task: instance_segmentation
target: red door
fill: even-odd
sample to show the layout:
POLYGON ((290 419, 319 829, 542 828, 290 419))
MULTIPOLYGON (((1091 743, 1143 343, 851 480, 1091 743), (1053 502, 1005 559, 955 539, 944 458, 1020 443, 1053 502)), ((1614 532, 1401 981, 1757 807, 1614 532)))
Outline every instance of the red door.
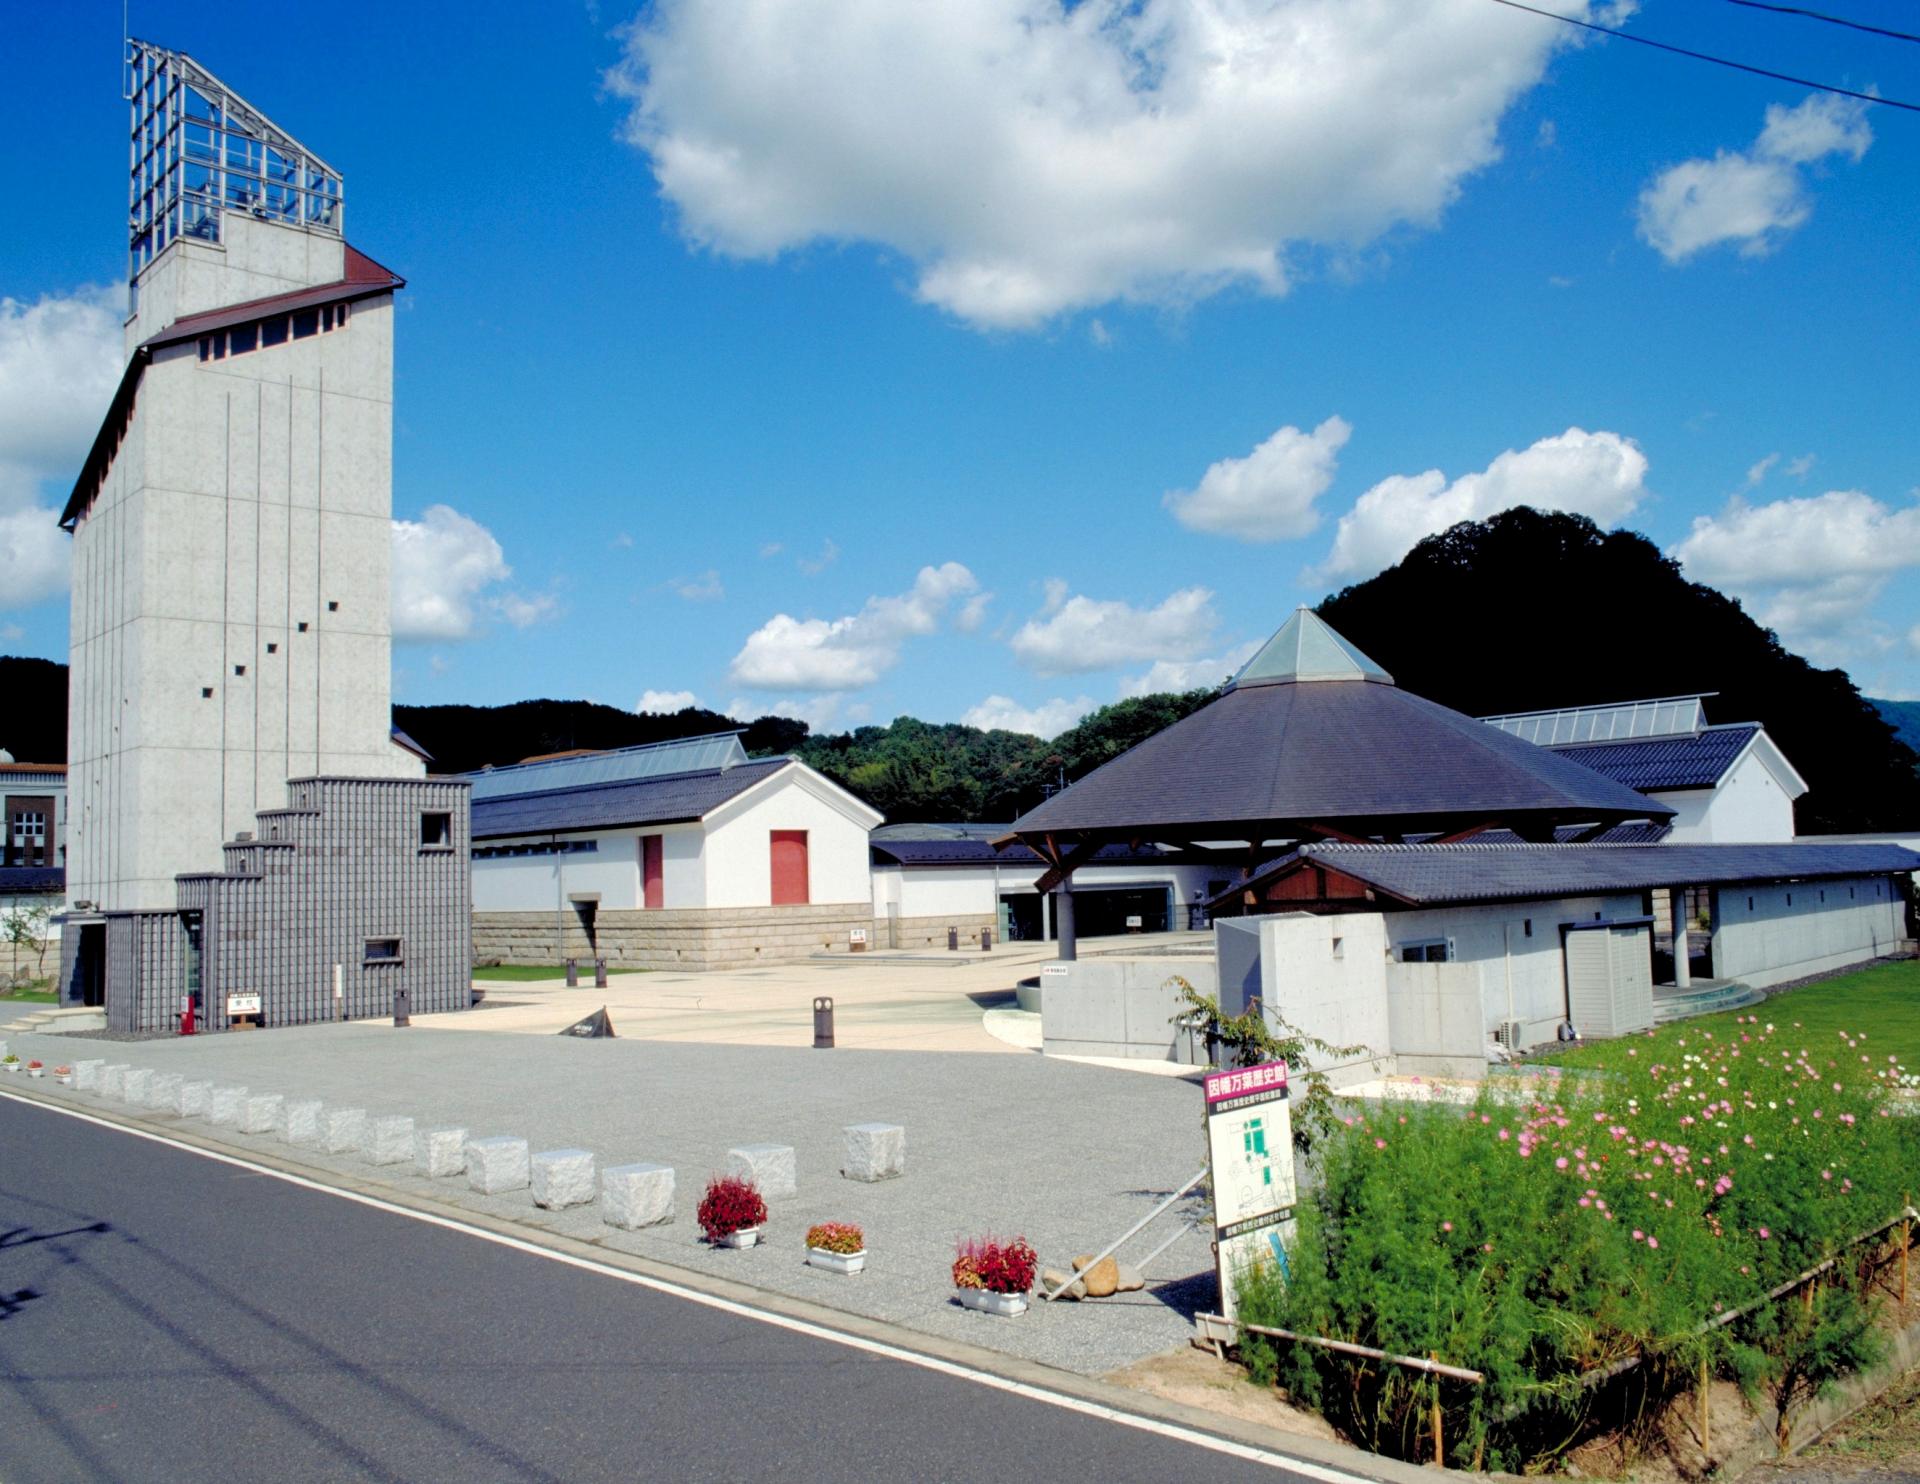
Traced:
POLYGON ((663 908, 664 894, 662 856, 662 837, 655 835, 641 836, 641 857, 643 884, 643 907, 649 910, 657 910, 663 908))
POLYGON ((770 852, 771 862, 771 900, 774 905, 805 904, 809 903, 808 832, 802 831, 776 830, 771 832, 770 852))

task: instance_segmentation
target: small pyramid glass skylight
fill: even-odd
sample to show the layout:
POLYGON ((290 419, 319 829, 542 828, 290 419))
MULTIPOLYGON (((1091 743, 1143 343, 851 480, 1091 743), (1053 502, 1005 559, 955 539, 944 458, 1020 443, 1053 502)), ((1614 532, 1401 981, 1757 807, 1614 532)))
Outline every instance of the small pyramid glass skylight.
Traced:
POLYGON ((1364 680, 1390 685, 1394 683, 1388 673, 1303 605, 1234 677, 1227 688, 1232 690, 1243 686, 1299 682, 1364 680))

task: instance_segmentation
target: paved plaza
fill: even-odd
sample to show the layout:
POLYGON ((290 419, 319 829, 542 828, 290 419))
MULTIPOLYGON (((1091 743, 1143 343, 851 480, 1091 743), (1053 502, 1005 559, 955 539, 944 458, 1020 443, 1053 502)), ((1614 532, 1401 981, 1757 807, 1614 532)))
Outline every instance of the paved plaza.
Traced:
MULTIPOLYGON (((1185 1342, 1193 1309, 1215 1302, 1207 1237, 1184 1235, 1146 1268, 1147 1290, 1086 1304, 1039 1305, 1013 1321, 960 1310, 947 1273, 956 1240, 970 1234, 1027 1235, 1048 1265, 1103 1246, 1203 1165, 1200 1091, 1180 1078, 1064 1062, 1020 1050, 982 1029, 984 1009, 1009 1004, 1011 953, 989 968, 793 965, 731 975, 617 975, 607 990, 492 984, 486 1009, 418 1020, 410 1030, 373 1022, 125 1043, 74 1037, 14 1036, 13 1050, 50 1061, 91 1058, 415 1119, 417 1127, 525 1137, 533 1151, 580 1147, 605 1166, 655 1160, 678 1172, 674 1222, 631 1233, 605 1226, 596 1206, 539 1211, 526 1190, 491 1196, 471 1192, 464 1177, 426 1179, 410 1167, 291 1149, 276 1138, 152 1112, 141 1116, 244 1148, 257 1147, 374 1189, 386 1187, 1087 1374, 1100 1374, 1185 1342), (762 1248, 716 1251, 700 1241, 693 1213, 707 1176, 725 1168, 730 1147, 770 1143, 795 1147, 798 1193, 773 1202, 762 1248), (844 1126, 874 1121, 906 1127, 906 1174, 872 1185, 843 1178, 844 1126), (804 1265, 804 1228, 823 1219, 862 1224, 870 1255, 865 1273, 843 1278, 804 1265), (811 1050, 811 994, 832 993, 841 1007, 837 1050, 811 1050), (619 1038, 587 1041, 550 1033, 606 1003, 619 1038)), ((102 1098, 40 1081, 31 1087, 91 1107, 102 1098)), ((1172 1231, 1170 1214, 1136 1253, 1172 1231)))

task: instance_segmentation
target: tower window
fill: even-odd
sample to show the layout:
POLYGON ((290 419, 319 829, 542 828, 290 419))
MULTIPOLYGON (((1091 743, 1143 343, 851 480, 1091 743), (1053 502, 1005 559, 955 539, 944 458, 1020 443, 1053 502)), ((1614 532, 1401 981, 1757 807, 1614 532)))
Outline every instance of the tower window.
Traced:
POLYGON ((276 654, 278 648, 277 643, 267 643, 266 650, 268 654, 276 654))
POLYGON ((305 621, 300 621, 297 625, 297 631, 301 633, 306 633, 309 629, 309 624, 305 621))
POLYGON ((363 962, 367 964, 384 963, 397 963, 403 961, 403 946, 402 939, 396 937, 366 938, 364 947, 363 962))
POLYGON ((201 690, 201 698, 208 699, 212 698, 214 693, 212 687, 203 687, 201 690))
POLYGON ((318 311, 309 309, 296 312, 291 316, 293 338, 298 339, 311 337, 319 332, 319 318, 318 311))
POLYGON ((262 322, 260 326, 260 342, 263 347, 277 346, 284 343, 288 337, 288 320, 282 316, 262 322))
POLYGON ((421 816, 420 842, 423 847, 452 847, 452 817, 449 811, 424 811, 421 816))
POLYGON ((328 612, 337 612, 339 608, 339 602, 330 600, 327 605, 328 612))
POLYGON ((250 352, 257 348, 258 338, 258 326, 250 324, 236 328, 229 332, 229 353, 235 355, 250 352))
POLYGON ((199 359, 203 362, 209 360, 211 353, 211 339, 207 337, 201 337, 198 343, 198 351, 199 359))

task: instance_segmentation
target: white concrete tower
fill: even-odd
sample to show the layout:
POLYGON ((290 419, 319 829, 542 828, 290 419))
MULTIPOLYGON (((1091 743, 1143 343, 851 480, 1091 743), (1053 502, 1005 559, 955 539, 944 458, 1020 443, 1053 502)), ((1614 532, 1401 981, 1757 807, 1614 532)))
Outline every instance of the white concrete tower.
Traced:
POLYGON ((289 777, 329 775, 382 778, 420 776, 420 761, 390 742, 391 427, 393 295, 403 282, 344 242, 342 177, 187 56, 136 41, 129 44, 132 314, 126 324, 127 368, 61 521, 74 535, 70 658, 68 899, 100 911, 173 908, 176 873, 219 869, 222 843, 253 827, 256 811, 285 806, 289 777))

